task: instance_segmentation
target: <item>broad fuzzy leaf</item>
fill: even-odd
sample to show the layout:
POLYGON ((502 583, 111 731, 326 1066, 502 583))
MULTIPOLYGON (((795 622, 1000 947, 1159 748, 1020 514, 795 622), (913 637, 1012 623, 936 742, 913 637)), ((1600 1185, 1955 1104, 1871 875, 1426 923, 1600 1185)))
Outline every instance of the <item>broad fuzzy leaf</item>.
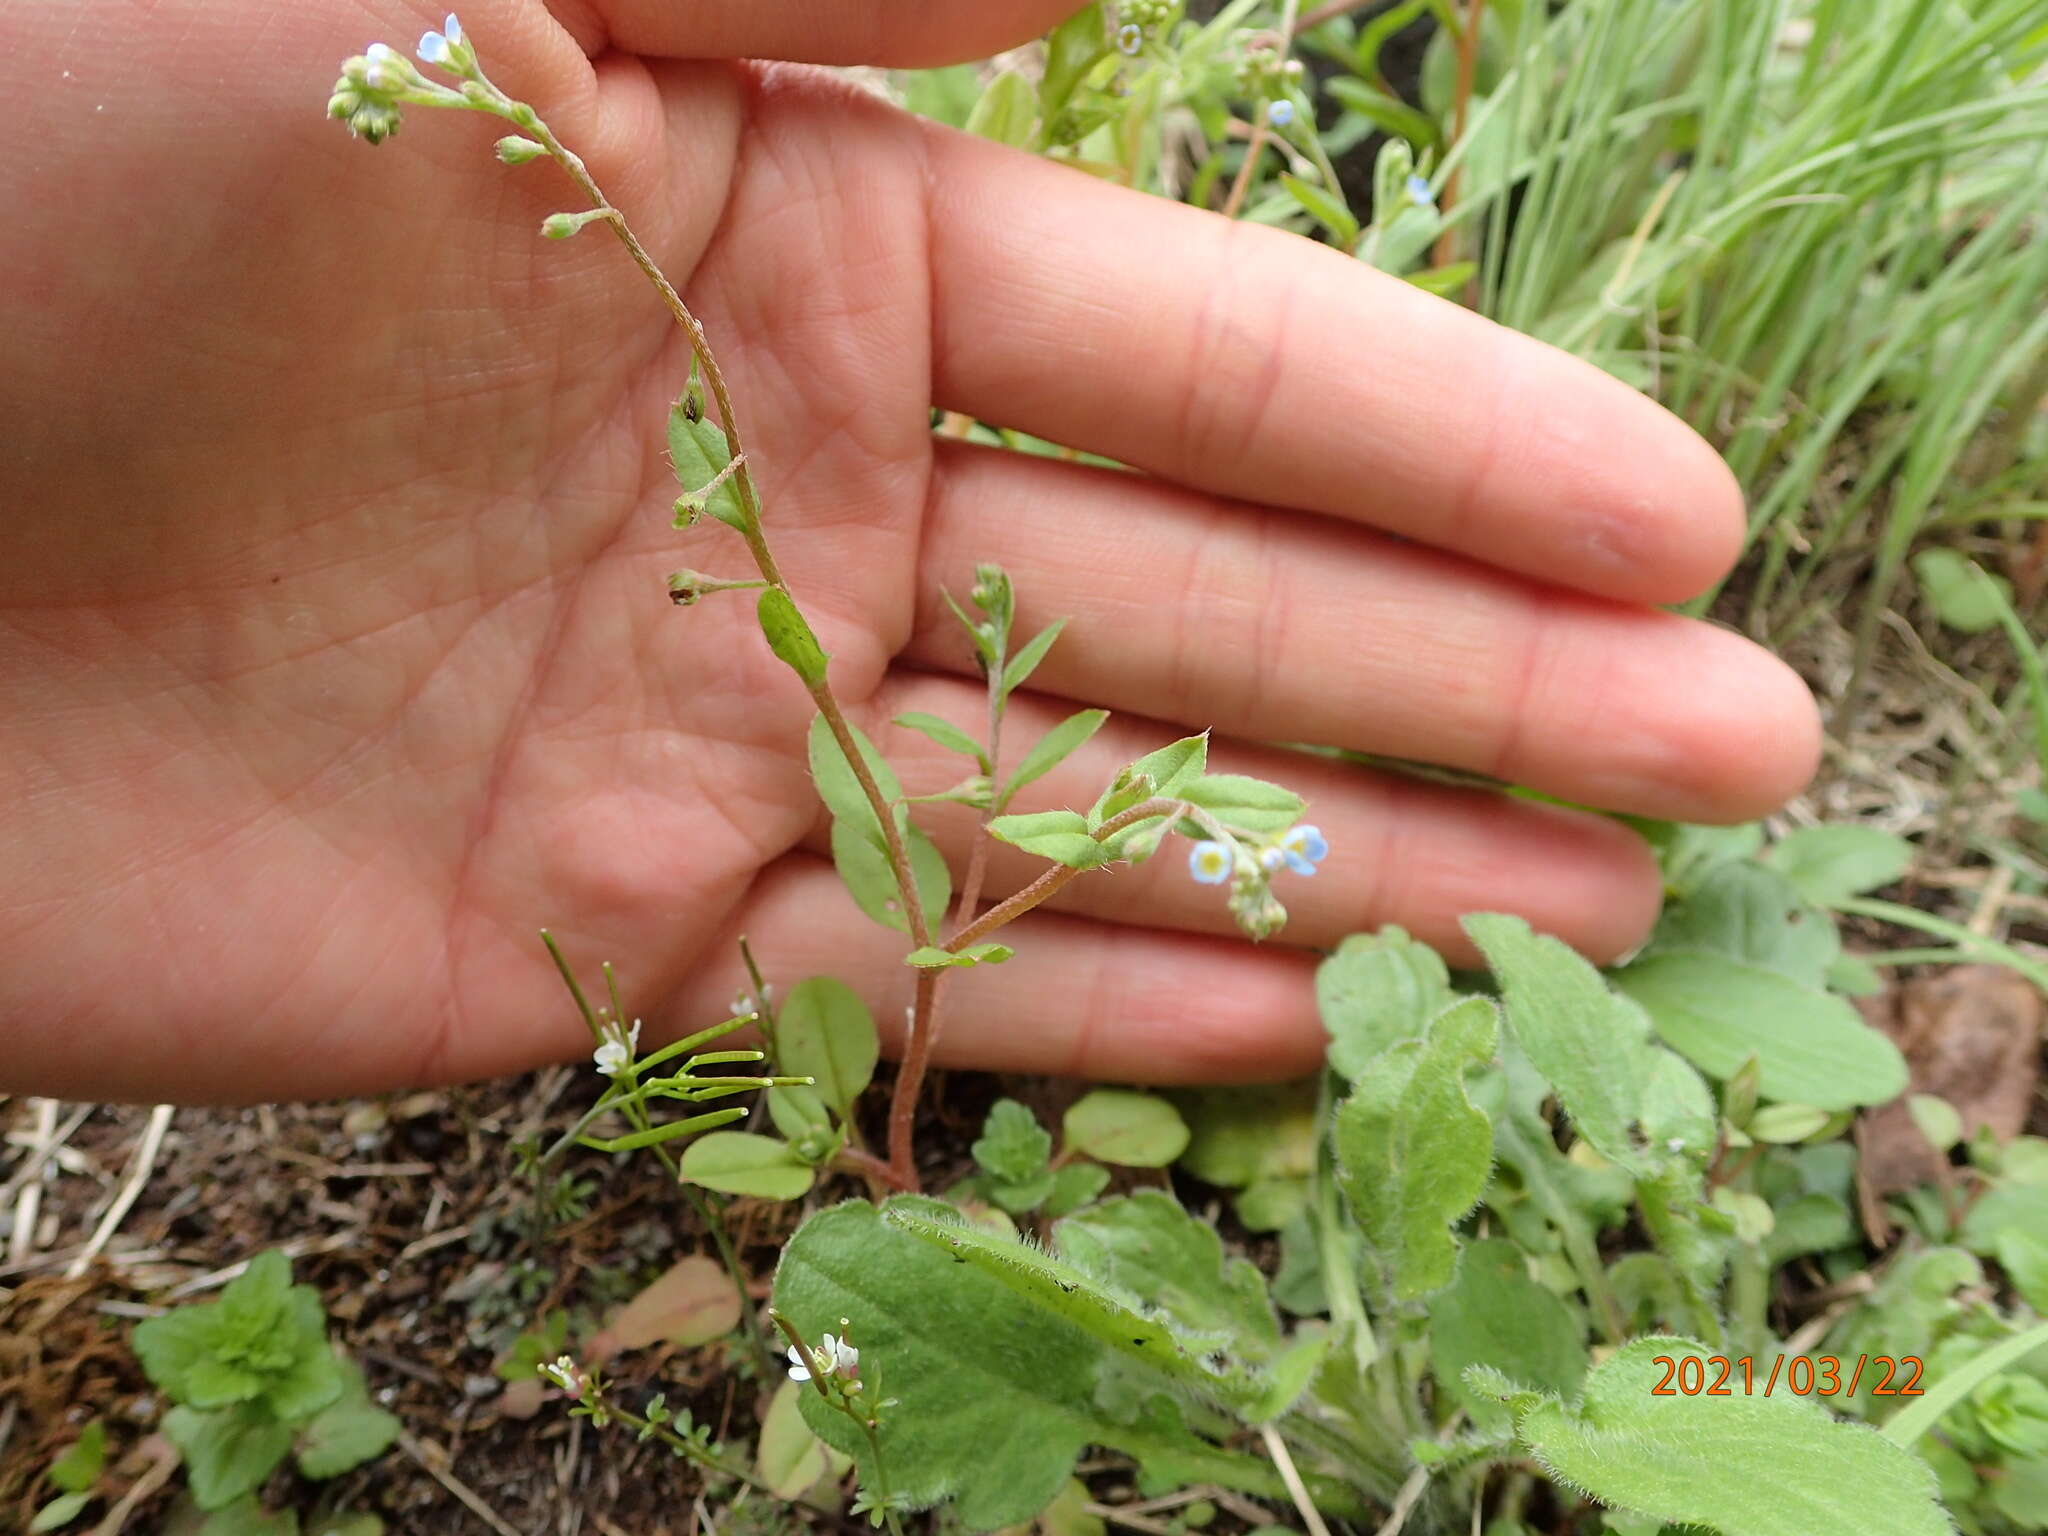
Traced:
POLYGON ((1708 874, 1690 896, 1666 909, 1644 957, 1675 952, 1706 952, 1781 973, 1806 986, 1821 987, 1842 951, 1832 918, 1806 901, 1786 877, 1752 862, 1726 864, 1708 874))
POLYGON ((343 1380, 326 1340, 324 1308, 312 1286, 291 1284, 289 1262, 279 1250, 269 1250, 256 1256, 215 1302, 185 1306, 137 1325, 133 1346, 152 1380, 176 1401, 200 1409, 257 1401, 281 1419, 303 1419, 333 1401, 343 1389, 343 1380))
POLYGON ((1320 1015, 1330 1038, 1329 1063, 1346 1078, 1355 1080, 1382 1051, 1402 1041, 1421 1037, 1430 1020, 1455 1000, 1446 966, 1435 950, 1413 939, 1399 926, 1389 926, 1376 933, 1348 936, 1317 969, 1316 989, 1320 1015))
POLYGON ((1848 1003, 1828 993, 1802 985, 1783 974, 1712 954, 1693 952, 1660 955, 1629 966, 1615 976, 1616 985, 1644 1008, 1664 1041, 1710 1075, 1727 1079, 1753 1055, 1758 1061, 1760 1091, 1767 1098, 1833 1110, 1888 1102, 1907 1088, 1906 1066, 1895 1044, 1865 1024, 1848 1003))
POLYGON ((988 829, 991 835, 1022 850, 1072 867, 1084 869, 1097 867, 1108 860, 1110 852, 1090 834, 1088 820, 1072 810, 1056 810, 1029 814, 1000 816, 992 819, 988 829))
MULTIPOLYGON (((1043 1313, 1003 1284, 944 1250, 887 1226, 873 1207, 857 1201, 823 1211, 807 1221, 786 1246, 777 1271, 773 1301, 807 1339, 838 1330, 846 1317, 862 1352, 862 1374, 879 1369, 896 1404, 884 1417, 878 1434, 891 1488, 917 1508, 955 1498, 955 1512, 968 1530, 987 1530, 1028 1520, 1057 1494, 1084 1446, 1099 1435, 1095 1388, 1103 1352, 1099 1344, 1043 1313)), ((806 1424, 826 1443, 867 1463, 867 1437, 857 1426, 807 1391, 797 1399, 806 1424)))
POLYGON ((1262 1276, 1245 1258, 1227 1256, 1217 1231, 1161 1192, 1149 1190, 1104 1202, 1060 1222, 1054 1232, 1059 1253, 1095 1278, 1147 1306, 1157 1307, 1193 1333, 1214 1336, 1238 1353, 1255 1360, 1271 1354, 1279 1342, 1278 1327, 1262 1276))
POLYGON ((1510 1027, 1533 1066, 1550 1082, 1578 1131, 1603 1157, 1627 1168, 1640 1160, 1629 1128, 1638 1115, 1652 1065, 1648 1021, 1639 1007, 1612 993, 1593 966, 1556 938, 1535 934, 1521 918, 1492 914, 1467 917, 1463 926, 1484 954, 1498 979, 1510 1027))
POLYGON ((1913 845, 1904 839, 1869 826, 1834 825, 1801 829, 1786 836, 1766 852, 1763 859, 1814 904, 1826 907, 1894 882, 1905 874, 1914 859, 1913 845))
POLYGON ((1455 1282, 1430 1302, 1430 1360, 1438 1386, 1466 1407, 1476 1423, 1487 1429, 1506 1429, 1509 1418, 1501 1403, 1471 1390, 1462 1373, 1474 1364, 1493 1367, 1512 1379, 1568 1397, 1576 1394, 1588 1364, 1583 1321, 1564 1300, 1529 1276, 1526 1257, 1515 1243, 1497 1238, 1471 1243, 1461 1258, 1455 1282))
POLYGON ((1413 1299, 1449 1283, 1457 1260, 1452 1225, 1477 1202, 1486 1184, 1492 1153, 1492 1124, 1465 1094, 1465 1073, 1493 1056, 1498 1034, 1492 1003, 1475 997, 1449 1008, 1432 1023, 1424 1040, 1404 1042, 1381 1054, 1357 1081, 1353 1095, 1338 1109, 1333 1134, 1344 1192, 1379 1262, 1385 1290, 1396 1299, 1413 1299))
POLYGON ((1936 1503, 1935 1478, 1924 1464, 1868 1427, 1835 1419, 1814 1401, 1787 1394, 1653 1395, 1668 1370, 1659 1357, 1710 1359, 1705 1347, 1680 1338, 1654 1337, 1629 1342, 1591 1372, 1578 1405, 1528 1393, 1511 1399, 1518 1437, 1553 1479, 1610 1505, 1736 1536, 1950 1536, 1954 1527, 1936 1503))

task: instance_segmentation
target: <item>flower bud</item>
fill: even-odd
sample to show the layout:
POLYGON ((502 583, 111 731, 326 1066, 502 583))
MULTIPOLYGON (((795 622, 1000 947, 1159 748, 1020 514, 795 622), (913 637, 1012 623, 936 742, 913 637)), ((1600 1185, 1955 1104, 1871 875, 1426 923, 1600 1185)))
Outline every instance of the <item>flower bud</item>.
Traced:
POLYGON ((497 140, 494 148, 498 159, 506 165, 521 165, 546 156, 548 152, 543 145, 519 135, 508 135, 497 140))

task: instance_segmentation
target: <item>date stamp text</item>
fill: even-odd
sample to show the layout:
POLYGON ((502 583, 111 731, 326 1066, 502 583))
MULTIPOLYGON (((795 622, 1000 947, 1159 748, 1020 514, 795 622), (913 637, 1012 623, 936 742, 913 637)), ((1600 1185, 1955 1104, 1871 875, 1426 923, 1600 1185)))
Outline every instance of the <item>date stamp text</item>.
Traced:
POLYGON ((1652 1389, 1652 1396, 1770 1396, 1779 1390, 1794 1396, 1854 1396, 1868 1376, 1872 1396, 1920 1396, 1922 1364, 1920 1358, 1860 1355, 1851 1360, 1833 1356, 1780 1356, 1770 1362, 1767 1374, 1752 1357, 1654 1356, 1653 1363, 1663 1368, 1664 1375, 1652 1389))

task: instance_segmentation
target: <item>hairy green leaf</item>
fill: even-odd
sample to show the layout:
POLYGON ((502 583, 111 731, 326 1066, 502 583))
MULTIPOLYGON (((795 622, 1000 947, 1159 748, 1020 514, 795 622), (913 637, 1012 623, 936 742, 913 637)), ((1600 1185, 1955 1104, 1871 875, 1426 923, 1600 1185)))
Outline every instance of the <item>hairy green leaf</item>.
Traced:
POLYGON ((1102 1203, 1060 1221, 1053 1234, 1060 1254, 1098 1281, 1148 1307, 1156 1307, 1194 1335, 1211 1336, 1245 1358, 1260 1360, 1275 1352, 1280 1334, 1262 1275, 1246 1258, 1227 1256, 1217 1231, 1159 1191, 1148 1190, 1102 1203))
POLYGON ((1915 856, 1912 844, 1905 839, 1869 826, 1847 824, 1806 828, 1794 831, 1769 848, 1763 857, 1768 864, 1792 883, 1809 902, 1825 907, 1892 883, 1906 874, 1915 856))
POLYGON ((1712 1076, 1727 1078, 1753 1056, 1758 1060, 1760 1091, 1768 1098, 1835 1110, 1887 1102, 1905 1090, 1908 1074, 1896 1045, 1867 1025, 1846 1001, 1778 973, 1705 952, 1658 955, 1624 968, 1615 978, 1616 985, 1645 1009, 1664 1041, 1712 1076))
POLYGON ((787 593, 776 587, 767 587, 761 591, 757 605, 758 622, 772 652, 796 673, 809 689, 816 691, 826 682, 828 658, 801 612, 787 593))
POLYGON ((1492 1431, 1508 1428, 1509 1417, 1500 1401, 1471 1390, 1462 1374, 1473 1365, 1491 1366, 1509 1377, 1569 1399, 1576 1394, 1588 1364, 1583 1320, 1556 1294, 1529 1277, 1527 1257, 1514 1242, 1493 1238, 1471 1243, 1461 1258, 1454 1283, 1430 1302, 1430 1360, 1437 1385, 1465 1407, 1477 1425, 1492 1431))
POLYGON ((1262 780, 1235 774, 1203 774, 1178 788, 1178 797, 1214 813, 1224 825, 1250 833, 1279 833, 1296 824, 1306 804, 1298 794, 1262 780))
POLYGON ((989 822, 990 835, 1030 853, 1076 868, 1093 868, 1107 861, 1109 852, 1089 833, 1087 820, 1069 809, 1017 815, 998 816, 989 822))
POLYGON ((1865 1426, 1836 1420, 1815 1402, 1788 1394, 1736 1393, 1727 1397, 1654 1392, 1671 1368, 1657 1362, 1697 1357, 1713 1376, 1708 1350, 1688 1339, 1653 1337, 1628 1343, 1589 1373, 1581 1402, 1569 1408, 1553 1396, 1519 1395, 1511 1401, 1518 1437, 1553 1479, 1611 1505, 1737 1536, 1951 1536, 1953 1527, 1936 1503, 1934 1478, 1923 1463, 1865 1426))
POLYGON ((1726 864, 1708 873, 1691 895, 1667 908, 1644 955, 1694 951, 1716 954, 1783 974, 1805 985, 1821 987, 1841 951, 1834 923, 1826 913, 1809 904, 1783 875, 1752 862, 1726 864))
POLYGON ((1397 925, 1345 938, 1334 953, 1317 968, 1316 989, 1320 1015, 1330 1039, 1329 1064, 1348 1079, 1355 1080, 1382 1051, 1402 1041, 1421 1037, 1430 1020, 1455 1000, 1445 964, 1435 950, 1415 940, 1397 925))
POLYGON ((1351 1097, 1338 1109, 1333 1134, 1344 1192, 1378 1260, 1385 1292, 1402 1301, 1425 1295, 1449 1283, 1456 1263, 1456 1243, 1450 1227, 1476 1203, 1486 1184, 1492 1151, 1492 1123, 1467 1097, 1464 1074, 1493 1056, 1497 1038, 1495 1011, 1490 1001, 1473 997, 1440 1013, 1422 1040, 1400 1043, 1381 1054, 1358 1079, 1351 1097))
POLYGON ((137 1325, 133 1343, 148 1375, 175 1401, 201 1409, 258 1401, 280 1419, 303 1419, 335 1399, 344 1385, 326 1338, 325 1315, 317 1292, 311 1286, 291 1284, 288 1259, 274 1248, 257 1255, 215 1302, 183 1306, 137 1325))
POLYGON ((89 1422, 77 1440, 51 1463, 48 1472, 49 1480, 62 1491, 74 1493, 89 1490, 98 1482, 105 1465, 106 1432, 103 1420, 96 1418, 89 1422))
POLYGON ((972 1144, 971 1151, 978 1165, 996 1179, 1016 1183, 1038 1176, 1045 1168, 1052 1151, 1053 1138, 1026 1106, 1010 1098, 999 1099, 986 1116, 982 1135, 972 1144))
POLYGON ((1629 1126, 1637 1118, 1652 1065, 1648 1021, 1639 1007, 1612 993, 1593 966, 1556 938, 1535 934, 1524 920, 1500 914, 1466 917, 1464 926, 1498 977, 1510 1027, 1531 1063, 1551 1084, 1578 1131, 1604 1158, 1628 1168, 1639 1161, 1629 1126))

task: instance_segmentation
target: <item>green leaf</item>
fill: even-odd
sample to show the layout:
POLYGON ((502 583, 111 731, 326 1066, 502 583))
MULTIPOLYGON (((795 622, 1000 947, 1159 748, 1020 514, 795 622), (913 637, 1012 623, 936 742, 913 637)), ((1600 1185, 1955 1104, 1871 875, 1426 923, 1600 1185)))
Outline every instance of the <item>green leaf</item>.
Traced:
POLYGON ((1790 1103, 1777 1103, 1762 1107, 1753 1115, 1744 1130, 1753 1140, 1769 1144, 1791 1144, 1806 1141, 1827 1127, 1832 1117, 1828 1112, 1811 1105, 1790 1103))
POLYGON ((1780 840, 1763 855, 1764 861, 1786 878, 1811 903, 1827 907, 1902 879, 1914 860, 1914 846, 1904 839, 1868 826, 1836 825, 1800 829, 1780 840))
POLYGON ((38 1510, 27 1529, 33 1536, 57 1530, 77 1517, 91 1501, 93 1496, 90 1491, 74 1491, 63 1494, 47 1503, 38 1510))
POLYGON ((1049 34, 1045 44, 1045 60, 1039 84, 1040 116, 1049 121, 1062 110, 1086 73, 1108 52, 1101 9, 1091 5, 1078 10, 1049 34))
POLYGON ((1966 634, 1982 633, 1998 625, 2001 601, 2010 602, 2011 584, 2002 577, 1992 576, 1964 555, 1946 548, 1929 548, 1913 556, 1910 563, 1924 597, 1942 624, 1966 634))
POLYGON ((1414 271, 1404 275, 1404 280, 1416 288, 1440 298, 1451 298, 1463 290, 1476 276, 1478 269, 1477 263, 1468 261, 1450 263, 1446 266, 1414 271))
POLYGON ((1204 775, 1193 779, 1178 790, 1178 797, 1210 811, 1227 826, 1250 833, 1279 833, 1296 824, 1306 804, 1300 796, 1281 787, 1255 778, 1232 774, 1204 775))
POLYGON ((934 946, 925 946, 911 951, 905 958, 905 963, 917 968, 940 968, 970 966, 983 963, 999 963, 1014 956, 1013 950, 999 943, 988 942, 971 945, 963 951, 954 952, 934 946))
POLYGON ((1708 1074, 1726 1079, 1751 1056, 1758 1058, 1760 1090, 1768 1098, 1834 1110, 1888 1102, 1905 1090, 1908 1073, 1895 1044, 1865 1024, 1848 1003, 1826 992, 1802 986, 1781 974, 1701 952, 1660 955, 1627 967, 1616 976, 1616 985, 1646 1009, 1662 1039, 1708 1074))
POLYGON ((305 1425, 299 1436, 295 1455, 303 1475, 316 1480, 335 1476, 382 1454, 396 1439, 401 1427, 399 1419, 371 1403, 362 1373, 350 1360, 339 1361, 345 1383, 342 1395, 305 1425))
POLYGON ((1751 862, 1726 864, 1706 874, 1691 894, 1668 907, 1643 955, 1693 951, 1711 953, 1779 972, 1806 986, 1823 987, 1830 969, 1840 956, 1840 942, 1832 919, 1823 911, 1809 904, 1785 876, 1751 862))
POLYGON ((1690 1151, 1702 1157, 1712 1156, 1718 1130, 1718 1118, 1712 1092, 1695 1069, 1676 1053, 1660 1047, 1651 1052, 1651 1066, 1645 1080, 1639 1112, 1642 1133, 1647 1142, 1668 1152, 1690 1151))
POLYGON ((808 688, 814 691, 823 686, 826 680, 828 658, 806 620, 787 593, 776 587, 767 587, 761 591, 757 606, 758 621, 772 652, 795 672, 808 688))
POLYGON ((339 1395, 343 1382, 326 1340, 324 1309, 312 1286, 291 1284, 289 1262, 279 1250, 268 1250, 256 1256, 215 1302, 182 1307, 136 1326, 134 1346, 150 1378, 174 1400, 195 1408, 212 1408, 259 1400, 280 1418, 297 1419, 311 1415, 339 1395))
POLYGON ((1206 771, 1208 737, 1206 733, 1180 739, 1138 759, 1127 767, 1089 813, 1089 824, 1094 825, 1113 812, 1109 807, 1118 785, 1140 775, 1150 779, 1152 787, 1148 797, 1176 798, 1206 771))
POLYGON ((1263 1383, 1240 1368, 1212 1364, 1216 1340, 1182 1333, 1098 1281, 1089 1271, 1008 1236, 1000 1236, 971 1225, 949 1207, 896 1200, 885 1209, 885 1224, 906 1232, 994 1278, 1007 1289, 1057 1319, 1095 1339, 1126 1364, 1159 1375, 1174 1386, 1243 1408, 1260 1397, 1263 1383))
POLYGON ((182 1405, 172 1408, 163 1418, 162 1431, 184 1458, 192 1494, 202 1510, 217 1510, 257 1488, 290 1450, 293 1434, 291 1427, 258 1405, 245 1403, 227 1408, 201 1410, 182 1405))
POLYGON ((1003 670, 999 694, 1005 698, 1030 677, 1049 651, 1068 622, 1064 617, 1054 621, 1030 640, 1008 660, 1003 670))
POLYGON ((1348 252, 1356 244, 1360 231, 1359 222, 1345 204, 1340 193, 1309 183, 1289 172, 1281 172, 1279 180, 1300 207, 1333 235, 1337 244, 1348 252))
POLYGON ((1440 1389, 1465 1406, 1477 1426, 1495 1433, 1509 1428, 1509 1417, 1500 1401, 1471 1390, 1463 1373, 1474 1365, 1490 1366, 1512 1379, 1569 1398, 1576 1394, 1589 1364, 1582 1321, 1559 1296, 1529 1277, 1527 1258, 1514 1242, 1496 1238, 1470 1243, 1459 1262, 1455 1282, 1429 1303, 1430 1366, 1440 1389))
MULTIPOLYGON (((875 923, 900 933, 909 932, 892 865, 879 839, 871 840, 853 823, 835 818, 832 823, 831 842, 836 871, 860 910, 875 923)), ((928 922, 945 909, 950 898, 951 874, 942 854, 918 826, 906 823, 900 831, 928 922)))
POLYGON ((1450 1282, 1456 1262, 1456 1241, 1449 1227, 1474 1206, 1486 1185, 1492 1154, 1492 1123, 1466 1096, 1464 1073, 1492 1057, 1497 1037, 1495 1010, 1488 1000, 1473 997, 1442 1012, 1422 1040, 1403 1042, 1382 1053, 1358 1079, 1352 1096, 1338 1109, 1332 1134, 1344 1192, 1380 1263, 1384 1289, 1398 1301, 1424 1296, 1450 1282))
POLYGON ((925 712, 909 712, 895 717, 893 723, 919 732, 946 749, 965 755, 974 760, 984 773, 992 771, 982 746, 965 732, 942 718, 925 712))
POLYGON ((1150 1095, 1122 1090, 1098 1089, 1083 1096, 1067 1109, 1062 1126, 1067 1141, 1074 1149, 1107 1163, 1133 1167, 1164 1167, 1177 1159, 1189 1144, 1189 1131, 1180 1114, 1169 1101, 1150 1095))
POLYGON ((871 1080, 880 1054, 877 1030, 866 1004, 848 985, 833 978, 817 977, 798 982, 790 991, 776 1015, 777 1069, 783 1075, 815 1078, 815 1092, 844 1119, 871 1080))
MULTIPOLYGON (((1095 1390, 1103 1352, 1090 1338, 1049 1318, 991 1277, 931 1245, 884 1225, 875 1208, 855 1201, 818 1213, 803 1225, 783 1250, 775 1280, 774 1304, 807 1339, 840 1330, 840 1318, 849 1318, 865 1360, 886 1361, 890 1391, 900 1401, 881 1418, 878 1441, 890 1488, 917 1508, 957 1498, 955 1513, 967 1530, 990 1530, 1030 1519, 1057 1493, 1085 1445, 1099 1435, 1095 1390)), ((874 1473, 865 1432, 810 1391, 797 1399, 804 1419, 822 1440, 861 1460, 864 1485, 874 1473)))
POLYGON ((538 1326, 527 1330, 517 1336, 501 1361, 493 1369, 500 1379, 510 1382, 529 1380, 534 1377, 540 1365, 555 1358, 565 1350, 570 1318, 566 1309, 556 1308, 545 1314, 538 1326))
POLYGON ((1085 869, 1096 867, 1109 859, 1108 851, 1089 833, 1087 820, 1072 810, 1058 810, 1018 815, 998 816, 990 821, 988 828, 991 835, 1025 851, 1071 867, 1085 869))
POLYGON ((1053 1176, 1052 1188, 1042 1201, 1042 1214, 1049 1218, 1058 1218, 1079 1210, 1095 1200, 1107 1186, 1110 1176, 1107 1169, 1096 1163, 1076 1160, 1061 1167, 1053 1176))
POLYGON ((1071 715, 1047 731, 1030 750, 1005 784, 996 801, 998 808, 1005 807, 1018 790, 1042 777, 1093 736, 1108 717, 1108 710, 1088 709, 1071 715))
POLYGON ((1951 1536, 1953 1527, 1936 1503, 1934 1477, 1920 1461, 1865 1426, 1836 1420, 1814 1401, 1789 1395, 1652 1395, 1670 1367, 1657 1363, 1660 1357, 1710 1359, 1706 1348, 1683 1338, 1653 1337, 1630 1342, 1590 1372, 1578 1406, 1533 1396, 1515 1407, 1517 1436, 1553 1479, 1599 1500, 1676 1524, 1701 1526, 1734 1536, 1951 1536))
POLYGON ((104 1469, 106 1437, 104 1421, 96 1418, 89 1422, 77 1440, 53 1461, 48 1471, 49 1480, 58 1488, 68 1493, 89 1491, 98 1481, 104 1469))
POLYGON ((1103 1202, 1059 1222, 1053 1233, 1059 1254, 1100 1282, 1147 1307, 1157 1308, 1194 1335, 1212 1336, 1237 1352, 1258 1360, 1274 1352, 1281 1336, 1262 1275, 1246 1258, 1228 1256, 1216 1230, 1160 1191, 1149 1190, 1103 1202))
POLYGON ((793 1085, 768 1089, 766 1096, 767 1109, 777 1131, 793 1144, 810 1135, 831 1131, 834 1117, 825 1100, 815 1087, 793 1085))
MULTIPOLYGON (((669 451, 675 476, 687 495, 701 493, 732 460, 725 433, 705 417, 696 364, 693 360, 689 384, 671 409, 668 422, 669 451)), ((733 479, 729 478, 707 498, 704 509, 721 522, 746 533, 750 523, 733 479)), ((680 527, 695 519, 679 508, 677 522, 680 527)))
MULTIPOLYGON (((845 822, 878 850, 886 852, 886 840, 874 808, 822 712, 813 715, 808 736, 808 759, 815 787, 836 821, 845 822)), ((902 798, 901 783, 887 761, 859 729, 849 724, 848 730, 883 800, 892 806, 902 798)), ((899 827, 907 822, 907 814, 897 807, 899 827)))
POLYGON ((1018 70, 1004 70, 983 90, 966 122, 966 131, 1018 149, 1030 145, 1037 118, 1036 94, 1030 82, 1018 70))
POLYGON ((1532 1065, 1550 1082, 1580 1135, 1607 1160, 1628 1168, 1640 1160, 1628 1127, 1636 1119, 1653 1065, 1647 1021, 1640 1008, 1610 992, 1597 970, 1558 939, 1534 933, 1522 919, 1500 915, 1477 915, 1464 919, 1464 927, 1486 957, 1500 983, 1509 1024, 1532 1065))
POLYGON ((1045 1168, 1052 1151, 1052 1138, 1027 1107, 1011 1098, 999 1099, 986 1116, 982 1135, 972 1144, 971 1151, 976 1163, 995 1179, 1018 1184, 1038 1176, 1045 1168))
POLYGON ((1329 1064, 1348 1079, 1355 1080, 1382 1051, 1404 1040, 1421 1038, 1430 1020, 1455 1000, 1445 964, 1435 950, 1413 939, 1398 926, 1387 926, 1376 934, 1348 936, 1317 969, 1316 993, 1323 1024, 1330 1037, 1329 1064))
POLYGON ((1766 1262, 1773 1271, 1803 1255, 1825 1253, 1852 1243, 1856 1235, 1847 1207, 1832 1195, 1807 1192, 1775 1209, 1773 1226, 1764 1244, 1766 1262))
POLYGON ((688 1144, 680 1163, 683 1176, 691 1182, 723 1193, 776 1200, 796 1200, 809 1192, 816 1172, 801 1160, 787 1143, 768 1136, 745 1132, 713 1131, 688 1144))
POLYGON ((2027 1305, 2040 1315, 2048 1316, 2048 1241, 2016 1228, 2002 1231, 1995 1235, 1995 1254, 2014 1290, 2027 1305))

